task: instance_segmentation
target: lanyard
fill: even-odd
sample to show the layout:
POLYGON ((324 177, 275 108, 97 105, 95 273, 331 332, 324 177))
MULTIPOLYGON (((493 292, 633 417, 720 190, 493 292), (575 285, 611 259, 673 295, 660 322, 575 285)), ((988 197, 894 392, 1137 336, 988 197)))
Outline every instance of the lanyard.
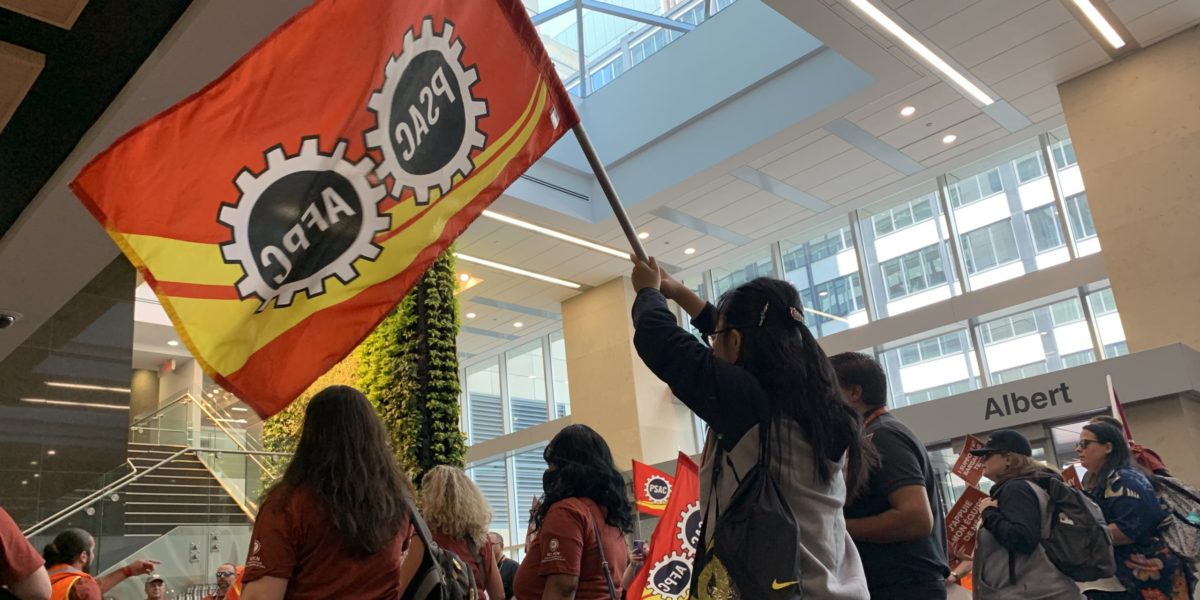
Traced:
POLYGON ((864 428, 868 426, 880 416, 883 414, 888 412, 888 408, 884 406, 875 410, 865 417, 864 422, 864 428))

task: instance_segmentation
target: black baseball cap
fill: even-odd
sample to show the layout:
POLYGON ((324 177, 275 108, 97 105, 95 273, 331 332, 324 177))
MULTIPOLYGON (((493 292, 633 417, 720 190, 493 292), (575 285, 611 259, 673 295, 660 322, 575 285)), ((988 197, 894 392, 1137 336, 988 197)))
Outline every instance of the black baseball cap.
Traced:
POLYGON ((1032 449, 1028 440, 1015 430, 998 430, 991 434, 984 447, 972 450, 971 454, 975 456, 985 456, 998 453, 1013 453, 1031 457, 1032 449))

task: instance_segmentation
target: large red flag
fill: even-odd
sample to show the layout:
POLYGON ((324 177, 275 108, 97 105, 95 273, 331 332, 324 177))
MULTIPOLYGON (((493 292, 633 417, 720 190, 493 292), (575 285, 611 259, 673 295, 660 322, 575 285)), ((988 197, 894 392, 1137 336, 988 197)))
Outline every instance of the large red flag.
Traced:
POLYGON ((152 286, 185 343, 210 376, 266 417, 279 411, 362 340, 414 284, 431 262, 508 186, 579 120, 520 0, 318 0, 284 24, 210 85, 121 138, 83 170, 71 187, 152 286))
POLYGON ((635 460, 633 464, 633 489, 638 510, 646 515, 661 516, 667 507, 675 479, 659 470, 635 460))
POLYGON ((681 452, 678 456, 674 486, 667 506, 652 535, 646 557, 646 562, 625 593, 625 600, 685 600, 689 599, 692 568, 700 538, 702 515, 700 511, 698 467, 687 455, 681 452))

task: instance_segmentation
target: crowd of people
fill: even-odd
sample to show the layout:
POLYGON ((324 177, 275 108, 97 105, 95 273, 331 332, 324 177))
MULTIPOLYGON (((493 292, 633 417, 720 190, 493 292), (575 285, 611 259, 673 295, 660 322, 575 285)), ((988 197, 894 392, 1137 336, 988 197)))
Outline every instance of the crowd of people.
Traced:
MULTIPOLYGON (((1081 583, 1059 569, 1043 547, 1052 509, 1042 484, 1061 475, 1033 459, 1031 443, 1017 431, 995 431, 978 453, 993 487, 983 504, 974 554, 949 557, 943 505, 931 460, 917 436, 887 408, 886 373, 872 357, 854 352, 827 357, 806 325, 799 294, 789 283, 761 277, 729 291, 714 307, 650 262, 634 260, 634 344, 641 359, 709 427, 700 474, 702 526, 691 584, 692 598, 758 600, 756 577, 770 582, 771 598, 938 600, 969 579, 976 599, 1189 599, 1194 581, 1191 565, 1167 547, 1158 529, 1165 516, 1148 471, 1138 464, 1122 430, 1100 420, 1083 428, 1077 449, 1085 474, 1084 492, 1103 514, 1116 567, 1111 578, 1081 583), (728 551, 723 540, 794 535, 795 547, 746 547, 728 551), (796 531, 744 532, 765 515, 796 531), (699 338, 678 324, 668 299, 687 311, 699 338), (782 505, 785 514, 765 514, 782 505)), ((269 600, 417 598, 434 587, 469 582, 474 597, 490 600, 621 599, 647 557, 626 545, 635 519, 624 479, 604 438, 584 424, 565 426, 544 448, 543 497, 533 511, 521 563, 506 557, 503 536, 487 530, 493 514, 483 493, 461 469, 445 466, 431 468, 414 486, 398 464, 376 411, 360 391, 333 385, 309 402, 295 455, 280 480, 268 490, 255 523, 245 564, 220 566, 215 600, 269 600)), ((4 514, 0 514, 0 586, 17 599, 91 600, 129 576, 144 575, 147 599, 162 598, 164 586, 153 561, 140 560, 97 579, 88 574, 95 543, 85 531, 65 530, 39 556, 4 514)))

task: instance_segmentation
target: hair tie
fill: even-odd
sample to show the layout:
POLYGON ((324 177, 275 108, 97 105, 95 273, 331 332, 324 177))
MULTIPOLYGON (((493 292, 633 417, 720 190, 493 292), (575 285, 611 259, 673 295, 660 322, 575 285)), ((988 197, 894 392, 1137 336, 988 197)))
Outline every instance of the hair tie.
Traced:
POLYGON ((789 313, 793 320, 801 324, 805 324, 805 319, 802 311, 795 307, 789 307, 789 313))
POLYGON ((765 321, 770 304, 768 301, 764 306, 761 311, 760 316, 758 323, 758 327, 762 327, 765 321))

